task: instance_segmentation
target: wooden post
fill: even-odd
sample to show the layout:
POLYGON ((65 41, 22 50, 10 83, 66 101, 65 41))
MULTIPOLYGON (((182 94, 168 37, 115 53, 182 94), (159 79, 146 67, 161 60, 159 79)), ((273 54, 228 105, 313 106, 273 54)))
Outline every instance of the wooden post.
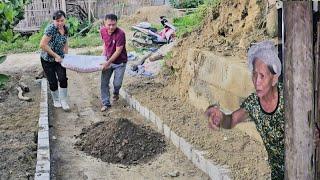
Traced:
POLYGON ((285 118, 286 122, 285 127, 285 146, 286 150, 285 167, 285 180, 293 180, 297 179, 302 180, 314 180, 314 148, 313 139, 314 119, 313 106, 314 101, 313 84, 313 43, 312 8, 311 1, 284 1, 284 25, 285 30, 284 55, 284 72, 285 79, 284 83, 285 91, 285 118))
MULTIPOLYGON (((319 109, 320 105, 319 91, 320 87, 319 86, 319 79, 320 75, 319 68, 320 62, 319 64, 320 42, 320 23, 318 20, 317 25, 317 40, 315 44, 315 66, 315 70, 314 74, 315 80, 315 92, 314 90, 315 96, 315 121, 319 126, 320 124, 319 120, 320 114, 319 109)), ((316 156, 315 161, 316 159, 315 169, 316 173, 315 174, 315 179, 320 179, 320 168, 319 170, 320 164, 320 149, 318 148, 317 147, 315 154, 316 152, 316 156)))
POLYGON ((66 1, 64 0, 59 1, 61 2, 61 7, 63 11, 67 14, 66 9, 66 1))

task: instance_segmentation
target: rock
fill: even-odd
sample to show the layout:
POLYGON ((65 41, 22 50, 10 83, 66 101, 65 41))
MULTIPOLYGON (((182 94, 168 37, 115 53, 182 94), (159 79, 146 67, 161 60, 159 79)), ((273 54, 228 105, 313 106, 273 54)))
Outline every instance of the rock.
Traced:
POLYGON ((117 157, 121 158, 119 159, 124 159, 124 154, 121 150, 117 155, 117 157))
POLYGON ((177 177, 181 174, 180 173, 179 171, 172 171, 174 172, 170 172, 167 174, 171 177, 177 177))

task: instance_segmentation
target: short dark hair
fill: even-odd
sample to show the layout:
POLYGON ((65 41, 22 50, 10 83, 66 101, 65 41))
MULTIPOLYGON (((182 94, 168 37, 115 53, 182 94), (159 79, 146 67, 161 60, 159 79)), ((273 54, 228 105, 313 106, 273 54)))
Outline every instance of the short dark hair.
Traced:
POLYGON ((53 15, 53 20, 57 20, 61 18, 63 16, 65 19, 66 17, 66 16, 65 12, 61 10, 58 10, 54 12, 53 15))
POLYGON ((118 19, 118 17, 114 14, 106 14, 104 20, 108 20, 117 21, 118 19))

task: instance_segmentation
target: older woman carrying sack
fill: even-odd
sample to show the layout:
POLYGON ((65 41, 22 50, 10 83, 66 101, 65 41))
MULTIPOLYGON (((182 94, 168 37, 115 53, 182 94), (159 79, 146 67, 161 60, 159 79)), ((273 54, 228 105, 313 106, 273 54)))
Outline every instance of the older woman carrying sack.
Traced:
POLYGON ((215 129, 221 127, 226 129, 230 129, 234 127, 239 123, 244 121, 249 117, 256 125, 256 127, 262 138, 268 154, 268 161, 271 168, 271 179, 284 179, 284 163, 285 157, 284 134, 284 110, 283 85, 277 81, 281 73, 281 63, 277 55, 277 52, 274 45, 271 41, 264 41, 254 45, 249 49, 248 56, 248 60, 249 68, 252 72, 252 79, 256 92, 247 97, 241 105, 240 108, 229 115, 224 114, 219 108, 218 106, 214 105, 209 106, 206 112, 209 119, 209 127, 215 129))
POLYGON ((67 102, 67 81, 68 79, 66 75, 66 69, 60 65, 63 57, 64 59, 64 54, 68 53, 68 42, 67 44, 68 30, 65 25, 65 21, 66 15, 63 11, 59 10, 53 13, 53 23, 48 25, 46 28, 43 36, 40 43, 40 46, 42 50, 41 55, 41 63, 48 80, 49 84, 54 105, 54 107, 62 107, 66 111, 70 110, 69 106, 67 102), (58 92, 58 81, 60 87, 58 92))

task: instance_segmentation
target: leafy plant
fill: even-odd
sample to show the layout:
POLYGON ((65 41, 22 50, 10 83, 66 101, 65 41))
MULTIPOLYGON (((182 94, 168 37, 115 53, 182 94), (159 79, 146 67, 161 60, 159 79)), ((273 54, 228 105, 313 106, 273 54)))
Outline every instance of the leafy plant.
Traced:
POLYGON ((13 31, 14 26, 18 24, 21 19, 22 21, 24 14, 24 6, 30 2, 30 0, 14 0, 6 1, 8 0, 5 1, 0 1, 0 40, 6 42, 14 42, 19 36, 20 35, 15 35, 13 31))
POLYGON ((74 35, 78 32, 80 25, 80 24, 79 20, 75 17, 72 16, 68 18, 67 21, 67 25, 69 29, 68 28, 69 34, 69 36, 73 36, 74 35))
MULTIPOLYGON (((5 84, 9 79, 10 78, 6 75, 2 74, 0 74, 0 89, 2 89, 5 84)), ((6 60, 6 56, 4 55, 0 55, 0 64, 4 62, 6 60)))
POLYGON ((6 56, 4 55, 0 55, 0 64, 1 64, 6 60, 6 56))
POLYGON ((72 48, 86 47, 90 46, 90 47, 102 45, 102 42, 99 34, 87 34, 86 36, 82 37, 83 36, 79 36, 71 37, 69 40, 69 47, 72 48))
POLYGON ((211 12, 209 11, 214 11, 219 4, 220 0, 205 0, 204 4, 200 5, 193 13, 178 18, 174 18, 173 24, 177 27, 178 31, 177 32, 177 36, 180 37, 191 32, 197 27, 199 27, 207 13, 211 12))
POLYGON ((39 43, 44 33, 46 27, 48 26, 49 22, 50 21, 45 21, 41 26, 39 32, 35 33, 29 37, 28 42, 29 42, 38 46, 39 43))
POLYGON ((195 8, 204 3, 204 0, 171 0, 169 1, 172 6, 176 8, 195 8))

